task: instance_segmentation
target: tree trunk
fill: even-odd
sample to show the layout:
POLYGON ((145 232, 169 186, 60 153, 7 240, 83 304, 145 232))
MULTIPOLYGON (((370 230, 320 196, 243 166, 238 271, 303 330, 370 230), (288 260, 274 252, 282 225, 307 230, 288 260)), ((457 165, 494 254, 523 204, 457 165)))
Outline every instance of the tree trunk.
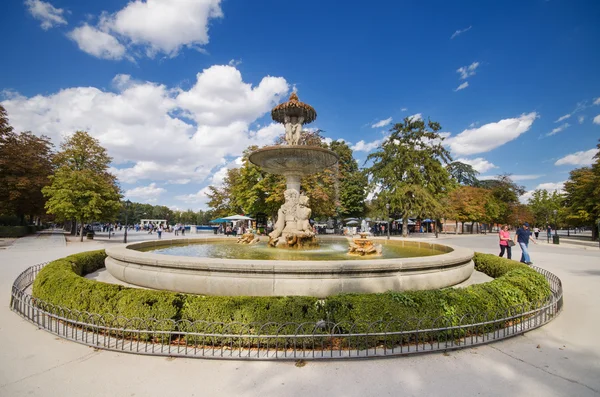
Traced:
POLYGON ((84 224, 83 219, 82 221, 81 219, 80 232, 80 242, 83 242, 84 224))
POLYGON ((459 234, 458 233, 458 222, 459 221, 455 220, 455 235, 459 234))
POLYGON ((402 237, 405 238, 408 236, 408 215, 404 215, 406 216, 403 216, 403 222, 402 233, 402 237))
POLYGON ((474 226, 475 222, 473 221, 472 220, 471 227, 471 234, 475 233, 474 232, 474 226))
POLYGON ((74 219, 71 221, 71 225, 70 234, 74 236, 76 235, 77 223, 76 219, 74 219))

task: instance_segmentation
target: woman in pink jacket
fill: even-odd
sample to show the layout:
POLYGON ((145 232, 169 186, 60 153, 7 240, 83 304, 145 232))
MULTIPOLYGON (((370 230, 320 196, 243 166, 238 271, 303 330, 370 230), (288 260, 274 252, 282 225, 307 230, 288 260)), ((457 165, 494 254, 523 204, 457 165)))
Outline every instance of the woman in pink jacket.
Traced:
POLYGON ((511 246, 509 245, 509 241, 511 241, 509 229, 508 231, 508 225, 504 225, 501 229, 499 233, 499 239, 500 251, 501 249, 499 256, 503 257, 505 250, 507 251, 507 258, 511 260, 511 246))

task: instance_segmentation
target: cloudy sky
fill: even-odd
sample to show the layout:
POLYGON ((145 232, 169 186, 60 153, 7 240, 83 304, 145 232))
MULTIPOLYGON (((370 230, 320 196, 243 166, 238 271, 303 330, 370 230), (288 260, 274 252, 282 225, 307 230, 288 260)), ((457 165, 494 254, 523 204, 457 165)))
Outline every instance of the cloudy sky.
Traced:
POLYGON ((560 189, 571 169, 591 164, 600 131, 600 2, 579 0, 473 1, 372 1, 356 7, 339 7, 338 1, 306 0, 298 4, 272 0, 168 0, 83 2, 71 0, 15 0, 3 5, 0 22, 4 53, 0 65, 0 99, 14 128, 50 136, 56 144, 76 130, 86 130, 96 137, 114 159, 113 168, 128 199, 184 209, 206 209, 206 186, 220 183, 228 168, 238 166, 240 153, 251 144, 270 144, 284 129, 270 120, 269 110, 296 89, 300 99, 316 107, 319 119, 308 127, 324 129, 326 137, 348 141, 360 162, 382 142, 392 124, 408 117, 431 119, 440 122, 453 157, 474 166, 484 178, 507 172, 528 188, 560 189))

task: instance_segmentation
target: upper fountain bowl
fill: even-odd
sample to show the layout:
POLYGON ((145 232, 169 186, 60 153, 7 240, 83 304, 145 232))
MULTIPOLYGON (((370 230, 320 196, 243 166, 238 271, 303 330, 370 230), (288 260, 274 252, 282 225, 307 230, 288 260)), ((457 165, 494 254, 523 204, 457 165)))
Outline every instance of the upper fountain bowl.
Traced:
POLYGON ((256 150, 249 157, 250 162, 260 167, 268 173, 283 175, 308 175, 323 171, 325 169, 334 165, 338 162, 339 158, 337 154, 330 150, 316 146, 294 145, 280 145, 276 146, 271 146, 256 150))

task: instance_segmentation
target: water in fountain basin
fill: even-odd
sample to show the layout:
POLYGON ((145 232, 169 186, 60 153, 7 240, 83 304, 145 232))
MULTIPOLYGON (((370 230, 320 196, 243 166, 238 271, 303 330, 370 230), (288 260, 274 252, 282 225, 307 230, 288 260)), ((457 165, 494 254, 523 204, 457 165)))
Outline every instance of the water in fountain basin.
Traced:
POLYGON ((437 255, 445 252, 428 248, 406 247, 396 244, 383 241, 376 241, 383 245, 383 251, 381 256, 356 256, 348 255, 348 241, 342 238, 337 239, 324 239, 319 242, 320 246, 312 249, 276 249, 269 247, 265 241, 252 245, 246 245, 236 244, 235 240, 227 241, 218 241, 194 244, 178 245, 171 245, 167 247, 154 247, 142 249, 142 251, 151 252, 159 254, 196 257, 235 259, 284 260, 310 260, 314 261, 327 260, 356 260, 402 258, 437 255))

